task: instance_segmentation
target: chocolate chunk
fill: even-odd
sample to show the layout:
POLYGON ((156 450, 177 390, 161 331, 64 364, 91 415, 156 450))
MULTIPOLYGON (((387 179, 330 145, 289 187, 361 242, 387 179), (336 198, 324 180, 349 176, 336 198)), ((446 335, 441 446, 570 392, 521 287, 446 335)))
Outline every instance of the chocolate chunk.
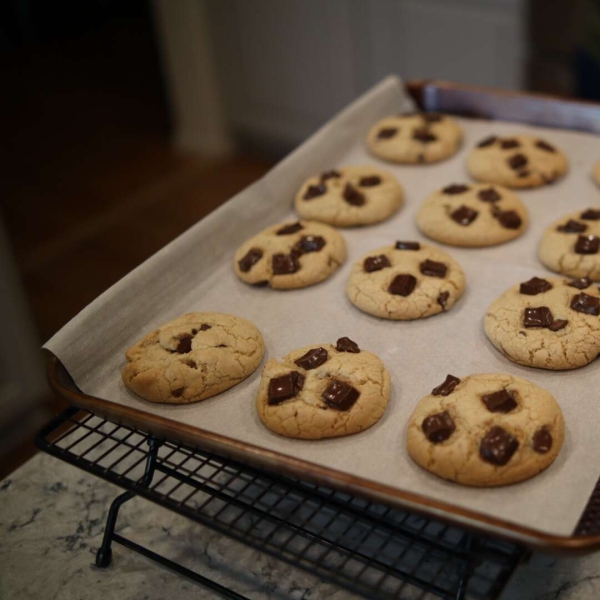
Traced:
POLYGON ((551 311, 548 307, 542 306, 543 307, 531 308, 525 308, 524 315, 523 326, 527 328, 547 328, 555 321, 551 311))
POLYGON ((296 365, 305 369, 310 370, 315 368, 327 361, 328 357, 327 351, 324 348, 320 347, 315 349, 310 350, 305 354, 301 357, 294 361, 296 365))
POLYGON ((448 374, 444 382, 432 390, 432 395, 436 396, 440 395, 447 396, 453 392, 456 387, 460 382, 460 379, 450 374, 448 374))
POLYGON ((292 250, 292 255, 297 257, 303 254, 320 251, 326 244, 325 239, 320 236, 309 235, 305 236, 302 236, 300 240, 295 244, 292 250))
POLYGON ((564 320, 558 319, 559 320, 554 320, 552 324, 548 326, 548 329, 555 332, 565 328, 568 324, 568 320, 564 320))
POLYGON ((508 164, 512 169, 516 170, 521 168, 528 164, 528 158, 524 155, 519 153, 519 154, 514 155, 507 160, 508 164))
POLYGON ((260 281, 252 283, 253 286, 256 287, 265 287, 268 285, 269 281, 267 280, 260 280, 260 281))
POLYGON ((437 136, 432 133, 426 126, 422 128, 418 128, 413 130, 412 138, 419 141, 423 143, 428 143, 438 140, 437 136))
POLYGON ((301 391, 303 387, 305 379, 304 375, 297 371, 293 371, 285 375, 273 379, 269 382, 268 395, 268 405, 277 405, 288 399, 295 397, 299 391, 301 391))
POLYGON ((463 226, 467 226, 471 223, 476 219, 478 215, 478 211, 472 209, 462 204, 458 209, 454 210, 451 214, 451 218, 459 224, 463 226))
POLYGON ((517 172, 517 176, 520 178, 524 178, 529 176, 530 175, 530 171, 525 169, 517 172))
POLYGON ((533 296, 547 291, 553 288, 551 283, 544 279, 536 277, 534 277, 526 282, 520 284, 520 288, 519 290, 521 294, 529 295, 533 296))
POLYGON ((492 145, 496 142, 498 138, 495 136, 490 136, 486 138, 485 138, 477 144, 477 148, 482 148, 487 147, 492 145))
POLYGON ((257 248, 251 248, 246 254, 243 258, 238 261, 239 270, 245 273, 249 271, 263 256, 263 251, 257 248))
POLYGON ((507 464, 519 447, 519 441, 502 428, 498 426, 493 426, 481 440, 479 450, 480 457, 485 461, 495 465, 502 466, 507 464))
POLYGON ((365 203, 365 196, 355 188, 349 183, 347 183, 344 190, 343 195, 344 200, 349 204, 353 206, 363 206, 365 203))
POLYGON ((198 329, 201 331, 206 331, 212 328, 213 327, 207 324, 201 324, 200 328, 198 329))
POLYGON ((183 387, 171 391, 172 396, 177 398, 182 396, 183 393, 185 388, 183 387))
POLYGON ((415 277, 409 274, 402 274, 396 276, 389 285, 388 290, 391 294, 406 297, 412 293, 416 285, 417 281, 415 277))
POLYGON ((280 253, 272 255, 272 270, 274 275, 282 275, 295 273, 301 268, 296 256, 280 253))
POLYGON ((277 229, 276 235, 280 236, 285 235, 293 234, 305 228, 299 221, 295 223, 289 224, 284 226, 278 230, 277 229))
POLYGON ((556 149, 552 146, 546 142, 542 140, 538 140, 535 144, 537 148, 544 150, 551 153, 555 153, 556 149))
POLYGON ((591 209, 587 209, 587 210, 582 213, 581 212, 580 218, 586 220, 600 220, 600 210, 591 209))
POLYGON ((576 288, 580 290, 586 289, 588 287, 592 284, 592 281, 587 277, 583 277, 578 279, 574 280, 567 284, 568 286, 576 288))
POLYGON ((422 274, 429 276, 443 278, 446 276, 447 270, 447 266, 443 263, 438 262, 427 259, 420 263, 420 270, 422 274))
POLYGON ((377 138, 380 139, 389 139, 395 136, 399 128, 395 128, 389 127, 388 128, 384 128, 379 130, 377 134, 377 138))
POLYGON ((347 337, 342 337, 337 340, 336 346, 336 350, 340 352, 360 353, 360 349, 356 343, 347 337))
POLYGON ((373 176, 366 176, 361 178, 359 182, 359 186, 364 187, 373 187, 381 184, 381 177, 375 175, 373 176))
POLYGON ((600 315, 600 299, 582 292, 580 294, 573 296, 570 306, 575 311, 591 315, 600 315))
POLYGON ((588 235, 586 236, 580 235, 575 245, 574 249, 576 253, 581 254, 596 254, 600 249, 600 238, 594 235, 588 235))
POLYGON ((397 241, 395 245, 395 249, 400 250, 413 250, 415 251, 420 250, 420 244, 419 242, 397 241))
POLYGON ((446 308, 447 303, 449 296, 449 292, 447 291, 443 291, 438 295, 437 302, 442 308, 444 311, 446 308))
POLYGON ((437 113, 422 113, 421 116, 425 122, 430 123, 434 123, 439 122, 443 120, 443 115, 441 115, 437 113))
POLYGON ((515 139, 503 139, 500 144, 502 149, 511 149, 520 147, 521 145, 519 141, 515 139))
POLYGON ((587 225, 574 220, 570 220, 563 225, 557 226, 557 231, 561 232, 570 233, 581 233, 587 230, 587 225))
POLYGON ((331 178, 339 178, 342 176, 341 175, 338 171, 334 170, 330 170, 323 173, 320 178, 321 182, 325 182, 327 180, 331 178))
POLYGON ((442 189, 443 194, 452 195, 461 194, 468 191, 470 189, 469 186, 458 184, 452 184, 442 189))
POLYGON ((178 344, 175 350, 177 353, 184 354, 191 352, 192 346, 192 341, 194 337, 193 335, 184 333, 178 336, 178 344))
POLYGON ((496 214, 495 216, 503 227, 509 229, 517 229, 521 226, 522 222, 521 218, 516 211, 510 210, 508 211, 502 211, 496 214))
POLYGON ((454 422, 450 415, 446 410, 429 416, 424 419, 422 423, 422 430, 429 441, 435 444, 440 443, 448 439, 453 434, 456 429, 454 422))
POLYGON ((322 393, 321 396, 328 406, 337 410, 345 411, 351 408, 359 397, 360 393, 355 388, 344 382, 336 379, 333 379, 322 393))
POLYGON ((322 183, 317 185, 309 185, 303 197, 304 200, 310 200, 318 197, 324 195, 327 191, 326 184, 322 183))
POLYGON ((546 426, 543 426, 534 433, 533 440, 533 449, 537 452, 543 454, 547 453, 552 447, 553 441, 552 437, 546 426))
POLYGON ((363 267, 365 272, 371 273, 391 266, 389 259, 384 255, 377 255, 379 256, 368 257, 364 260, 363 267))
POLYGON ((505 389, 504 389, 494 393, 483 395, 482 400, 489 411, 493 413, 507 413, 517 408, 518 404, 515 399, 513 394, 505 389))
POLYGON ((479 191, 478 196, 480 200, 488 202, 498 202, 501 198, 500 194, 493 188, 490 188, 479 191))

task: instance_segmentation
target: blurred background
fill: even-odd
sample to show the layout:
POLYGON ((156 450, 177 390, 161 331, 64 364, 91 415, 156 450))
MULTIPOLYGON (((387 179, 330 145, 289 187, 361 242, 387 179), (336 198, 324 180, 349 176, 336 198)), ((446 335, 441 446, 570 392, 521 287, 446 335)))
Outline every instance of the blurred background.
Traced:
POLYGON ((272 164, 353 99, 388 74, 397 73, 406 80, 433 78, 516 90, 521 89, 595 100, 600 99, 600 0, 167 0, 6 0, 0 4, 0 48, 4 86, 0 95, 2 143, 2 209, 0 215, 0 327, 0 476, 6 475, 34 452, 32 433, 63 404, 46 386, 41 345, 94 298, 192 224, 266 172, 272 164))

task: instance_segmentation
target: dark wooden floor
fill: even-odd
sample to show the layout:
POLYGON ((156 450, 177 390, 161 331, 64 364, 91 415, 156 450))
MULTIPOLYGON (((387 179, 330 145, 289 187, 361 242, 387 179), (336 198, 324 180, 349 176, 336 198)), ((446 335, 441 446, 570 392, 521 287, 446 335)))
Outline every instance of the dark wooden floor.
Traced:
MULTIPOLYGON (((202 217, 267 171, 270 161, 246 156, 223 159, 210 159, 174 152, 169 143, 170 127, 152 30, 140 23, 120 23, 96 33, 21 51, 10 56, 4 69, 10 93, 1 100, 4 152, 2 211, 41 344, 86 305, 116 281, 202 217)), ((27 440, 18 451, 0 461, 0 477, 16 467, 35 450, 27 440)), ((61 401, 49 396, 48 402, 54 411, 60 409, 61 401)))

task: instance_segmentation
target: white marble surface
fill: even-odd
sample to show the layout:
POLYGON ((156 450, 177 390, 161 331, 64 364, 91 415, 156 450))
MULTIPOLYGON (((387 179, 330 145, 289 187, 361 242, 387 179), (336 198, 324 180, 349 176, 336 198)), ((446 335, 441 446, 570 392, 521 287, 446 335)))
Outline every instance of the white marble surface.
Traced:
MULTIPOLYGON (((69 600, 115 599, 132 600, 157 600, 170 597, 180 600, 214 598, 215 594, 116 544, 113 545, 113 564, 105 570, 94 567, 95 551, 100 545, 108 508, 119 489, 50 456, 39 454, 0 484, 0 599, 69 600)), ((309 600, 355 598, 352 594, 284 563, 264 555, 144 500, 136 498, 125 505, 120 514, 116 531, 195 569, 200 573, 250 598, 258 600, 287 598, 309 600)), ((503 600, 583 600, 600 598, 600 553, 566 560, 537 554, 517 571, 502 596, 503 600)))

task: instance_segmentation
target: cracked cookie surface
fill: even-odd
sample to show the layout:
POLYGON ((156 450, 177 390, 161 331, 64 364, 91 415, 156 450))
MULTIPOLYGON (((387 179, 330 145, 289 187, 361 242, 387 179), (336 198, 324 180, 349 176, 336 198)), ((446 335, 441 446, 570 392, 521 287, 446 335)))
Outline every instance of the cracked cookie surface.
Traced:
POLYGON ((412 164, 437 162, 448 158, 456 153, 462 140, 462 132, 457 122, 451 117, 435 113, 414 113, 387 117, 377 122, 370 130, 367 137, 367 146, 370 152, 378 157, 392 162, 412 164))
POLYGON ((363 349, 347 338, 342 338, 335 344, 314 344, 291 352, 281 360, 271 359, 265 365, 256 399, 256 409, 263 424, 277 434, 288 437, 306 439, 318 439, 342 436, 360 432, 370 427, 378 421, 384 413, 389 400, 391 385, 389 374, 381 360, 374 354, 363 349))
POLYGON ((513 188, 525 188, 536 187, 552 183, 565 174, 568 169, 568 160, 562 151, 552 144, 540 138, 529 135, 518 135, 502 138, 491 135, 479 142, 467 156, 467 170, 474 179, 485 182, 502 185, 513 188))
POLYGON ((542 263, 551 270, 573 277, 588 277, 595 281, 600 281, 600 206, 580 210, 565 216, 556 221, 545 230, 540 243, 538 254, 542 263))
POLYGON ((426 317, 450 310, 465 290, 465 278, 464 273, 458 262, 441 249, 417 242, 398 241, 395 245, 388 246, 371 251, 354 264, 347 284, 346 293, 351 302, 362 311, 378 317, 394 320, 412 320, 426 317))
POLYGON ((485 333, 493 345, 509 359, 522 365, 553 370, 564 370, 582 367, 595 360, 600 352, 600 290, 589 280, 569 280, 557 277, 536 278, 511 287, 492 303, 487 310, 484 322, 485 333))
POLYGON ((499 185, 479 184, 451 184, 432 194, 423 201, 416 218, 419 229, 428 237, 442 243, 466 247, 481 247, 504 243, 521 235, 528 225, 528 212, 522 202, 513 192, 499 185))
POLYGON ((210 312, 197 312, 184 315, 163 325, 140 340, 126 352, 127 363, 122 372, 122 379, 128 388, 146 400, 162 403, 183 404, 204 400, 232 387, 247 377, 258 368, 264 355, 264 343, 261 333, 250 321, 232 315, 210 312))
POLYGON ((463 484, 475 486, 494 486, 515 483, 533 477, 552 464, 559 453, 564 440, 564 419, 559 405, 549 392, 522 378, 504 374, 475 374, 461 379, 449 393, 430 394, 419 401, 410 419, 407 434, 407 449, 411 457, 418 465, 440 477, 463 484))
POLYGON ((239 278, 246 283, 256 285, 268 285, 275 289, 294 289, 306 287, 320 282, 329 277, 343 262, 346 256, 345 242, 341 234, 330 226, 312 221, 302 221, 281 223, 267 228, 241 245, 234 255, 234 269, 239 278))
POLYGON ((403 203, 403 189, 394 176, 388 172, 373 166, 349 166, 327 171, 306 181, 300 189, 295 199, 295 211, 303 218, 317 221, 340 227, 346 227, 372 224, 385 220, 397 211, 403 203))

